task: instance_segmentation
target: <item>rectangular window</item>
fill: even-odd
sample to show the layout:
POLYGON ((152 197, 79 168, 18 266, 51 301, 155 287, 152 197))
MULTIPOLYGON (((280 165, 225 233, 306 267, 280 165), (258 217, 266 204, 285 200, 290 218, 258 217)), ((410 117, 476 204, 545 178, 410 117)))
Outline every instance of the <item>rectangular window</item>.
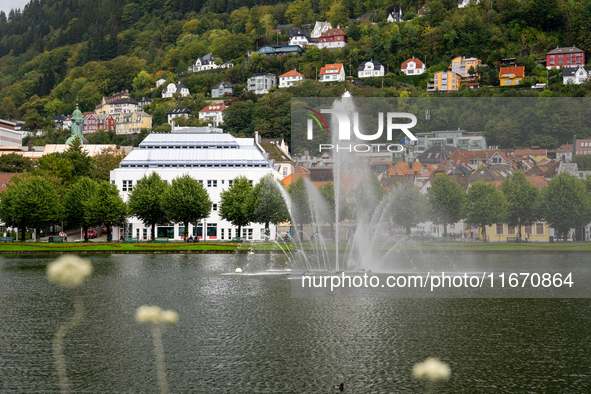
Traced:
POLYGON ((497 223, 496 226, 496 235, 503 235, 503 224, 501 223, 497 223))
POLYGON ((283 170, 283 176, 287 176, 287 169, 288 171, 287 167, 283 167, 282 172, 283 170))
POLYGON ((212 209, 213 211, 217 211, 217 204, 213 203, 215 204, 212 204, 212 209))
POLYGON ((220 229, 220 239, 223 240, 224 238, 224 229, 220 229))
POLYGON ((133 181, 131 180, 124 180, 123 182, 123 186, 122 191, 127 191, 131 192, 133 189, 133 181))
POLYGON ((208 239, 216 239, 217 237, 217 224, 215 223, 207 223, 207 235, 208 239))
POLYGON ((508 226, 507 230, 507 234, 510 235, 515 235, 515 227, 512 226, 508 226))
POLYGON ((536 225, 536 234, 539 235, 544 235, 544 222, 537 222, 536 225))
POLYGON ((233 180, 229 180, 228 184, 229 186, 233 186, 233 180))

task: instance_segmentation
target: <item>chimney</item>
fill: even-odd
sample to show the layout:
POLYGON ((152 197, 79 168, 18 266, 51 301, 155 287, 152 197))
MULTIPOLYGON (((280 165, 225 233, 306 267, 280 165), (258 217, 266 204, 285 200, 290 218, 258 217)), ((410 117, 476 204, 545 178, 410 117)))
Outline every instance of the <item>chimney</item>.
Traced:
POLYGON ((28 143, 28 151, 30 152, 34 151, 33 144, 32 140, 31 142, 30 140, 28 143))
POLYGON ((576 135, 574 135, 573 138, 573 149, 572 154, 573 156, 576 155, 576 135))
POLYGON ((489 154, 490 153, 486 152, 486 160, 487 164, 489 160, 489 154))

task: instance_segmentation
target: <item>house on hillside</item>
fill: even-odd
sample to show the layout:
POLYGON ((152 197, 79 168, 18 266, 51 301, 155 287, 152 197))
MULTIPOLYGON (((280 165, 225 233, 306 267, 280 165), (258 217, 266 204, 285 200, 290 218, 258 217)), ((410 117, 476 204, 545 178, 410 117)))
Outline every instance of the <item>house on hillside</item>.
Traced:
POLYGON ((467 6, 471 3, 475 4, 479 4, 479 0, 458 0, 457 5, 458 3, 458 8, 463 8, 467 6))
POLYGON ((298 72, 295 69, 279 76, 279 88, 283 88, 293 86, 297 83, 299 83, 305 79, 303 75, 298 72))
POLYGON ((170 112, 168 112, 168 123, 172 125, 172 121, 176 118, 183 118, 188 119, 189 115, 190 117, 191 111, 186 107, 179 107, 174 109, 170 112))
POLYGON ((178 82, 176 83, 171 83, 165 87, 162 91, 162 98, 172 98, 174 94, 179 94, 183 97, 189 96, 190 94, 189 90, 182 82, 178 82))
POLYGON ((152 117, 146 113, 142 111, 138 111, 131 113, 120 113, 114 116, 116 123, 116 134, 135 134, 140 133, 142 129, 152 129, 152 117))
POLYGON ((259 54, 269 57, 276 56, 283 56, 292 54, 296 55, 300 55, 302 51, 301 47, 297 45, 276 45, 272 46, 267 46, 261 47, 258 51, 259 54))
POLYGON ((209 105, 205 107, 199 111, 199 118, 209 122, 215 127, 223 123, 223 111, 228 107, 222 103, 221 105, 209 105))
POLYGON ((556 159, 562 161, 563 159, 569 162, 572 160, 573 150, 573 145, 571 144, 562 144, 556 151, 556 159))
POLYGON ((321 68, 319 75, 319 82, 344 82, 346 78, 343 64, 328 64, 321 68))
POLYGON ((469 57, 459 56, 454 58, 448 69, 460 75, 463 82, 471 81, 475 79, 477 75, 475 74, 469 74, 470 68, 473 68, 474 72, 476 71, 478 67, 482 65, 482 61, 474 57, 469 57))
POLYGON ((314 39, 318 39, 320 37, 327 31, 331 29, 332 29, 331 23, 326 21, 324 22, 316 21, 315 25, 309 37, 314 39))
POLYGON ((215 98, 227 96, 232 96, 233 94, 233 87, 234 85, 230 82, 220 82, 212 87, 211 94, 212 97, 215 98))
POLYGON ((394 8, 390 14, 388 15, 387 22, 390 23, 396 23, 403 22, 402 6, 394 6, 394 8))
POLYGON ((582 66, 576 67, 567 67, 563 68, 562 72, 563 80, 563 84, 567 84, 571 83, 576 84, 581 84, 589 80, 590 72, 582 66))
POLYGON ((220 66, 215 63, 215 59, 213 55, 211 53, 199 58, 198 58, 193 66, 188 68, 188 71, 198 72, 199 71, 210 70, 219 68, 220 66))
POLYGON ((99 130, 112 131, 116 131, 116 115, 106 114, 96 114, 92 112, 83 117, 83 134, 95 132, 99 130))
POLYGON ((219 67, 223 69, 228 69, 233 67, 236 65, 233 62, 227 61, 223 63, 223 64, 219 67))
POLYGON ((433 78, 429 80, 427 87, 427 91, 430 92, 440 91, 441 92, 454 92, 459 90, 462 79, 461 75, 451 71, 440 71, 433 74, 433 78))
POLYGON ((403 62, 401 66, 401 70, 404 74, 409 75, 418 75, 423 74, 426 70, 426 66, 422 61, 418 59, 413 57, 403 62))
POLYGON ((282 178, 284 178, 294 172, 294 163, 289 153, 289 147, 285 142, 283 137, 272 139, 262 139, 257 132, 255 136, 258 143, 267 155, 267 159, 272 162, 274 169, 279 172, 282 178))
POLYGON ((517 66, 515 67, 500 67, 499 74, 500 86, 515 86, 520 83, 524 76, 525 70, 525 66, 517 66))
POLYGON ((289 45, 297 45, 301 47, 302 47, 311 43, 310 39, 308 35, 308 30, 304 29, 296 28, 292 29, 290 29, 289 34, 290 36, 289 45))
POLYGON ((574 46, 570 47, 557 48, 551 51, 546 54, 546 69, 569 67, 577 67, 585 65, 585 52, 574 46))
POLYGON ((380 62, 371 60, 372 61, 363 62, 359 64, 358 69, 358 77, 360 78, 377 77, 384 76, 384 66, 380 62))
POLYGON ((325 48, 332 49, 337 49, 342 48, 346 46, 347 38, 346 34, 339 28, 334 29, 330 29, 320 36, 315 44, 319 49, 325 48))
POLYGON ((275 74, 269 73, 255 73, 252 77, 247 80, 247 89, 252 92, 258 95, 267 94, 273 86, 277 85, 277 79, 275 74))

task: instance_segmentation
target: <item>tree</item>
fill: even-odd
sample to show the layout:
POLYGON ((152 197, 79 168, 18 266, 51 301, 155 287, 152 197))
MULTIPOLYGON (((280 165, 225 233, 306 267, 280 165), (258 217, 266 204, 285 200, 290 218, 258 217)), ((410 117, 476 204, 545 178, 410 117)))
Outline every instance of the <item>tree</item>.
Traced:
POLYGON ((107 239, 112 240, 111 230, 112 226, 122 225, 125 221, 128 215, 127 206, 120 196, 116 186, 106 181, 102 181, 97 186, 94 194, 88 201, 86 205, 85 220, 92 226, 107 226, 107 239))
POLYGON ((184 235, 186 241, 188 238, 188 227, 189 223, 195 223, 205 218, 209 217, 212 207, 212 203, 206 190, 198 181, 186 174, 173 180, 170 187, 164 192, 162 199, 162 208, 169 220, 175 223, 183 223, 185 228, 184 235))
POLYGON ((487 241, 486 234, 486 227, 495 223, 504 222, 506 215, 506 202, 505 197, 501 193, 497 191, 494 185, 485 183, 484 181, 473 182, 468 191, 467 197, 466 212, 467 220, 471 223, 481 227, 483 236, 483 240, 487 241))
POLYGON ((461 186, 446 174, 435 177, 433 181, 431 187, 428 192, 427 196, 430 206, 430 216, 433 222, 444 226, 444 236, 447 236, 447 225, 455 223, 464 218, 464 211, 466 200, 466 194, 461 186))
POLYGON ((303 231, 303 224, 311 224, 313 220, 310 206, 309 197, 306 189, 304 177, 299 177, 296 181, 289 185, 288 190, 291 198, 292 218, 294 222, 293 225, 299 225, 301 231, 303 231))
POLYGON ((137 183, 128 197, 128 205, 130 214, 137 217, 146 225, 151 227, 151 239, 155 239, 155 228, 156 224, 166 222, 166 215, 163 209, 162 204, 163 196, 169 186, 165 181, 163 181, 157 172, 152 172, 149 177, 143 176, 137 183))
POLYGON ((32 160, 24 156, 13 153, 2 155, 0 157, 0 172, 19 173, 32 170, 34 166, 32 160))
POLYGON ((221 218, 228 221, 238 228, 238 234, 241 234, 241 230, 242 226, 247 226, 250 222, 250 216, 248 210, 248 200, 253 188, 247 178, 243 176, 239 176, 234 179, 232 184, 228 189, 223 191, 220 195, 221 200, 220 201, 219 214, 221 218))
POLYGON ((507 223, 511 226, 518 227, 519 238, 521 239, 521 225, 532 225, 538 218, 538 208, 537 206, 540 193, 537 188, 528 181, 524 173, 520 171, 515 171, 510 178, 507 178, 501 185, 501 189, 507 201, 507 223))
POLYGON ((591 201, 584 183, 566 172, 563 172, 558 175, 554 176, 546 188, 542 191, 540 203, 540 214, 550 226, 556 229, 559 235, 566 237, 571 228, 577 229, 591 221, 591 201))
POLYGON ((126 156, 124 152, 113 148, 106 148, 91 158, 93 163, 92 170, 92 176, 98 181, 108 181, 110 178, 110 171, 118 168, 120 163, 126 156))
POLYGON ((8 186, 8 188, 2 195, 0 202, 0 218, 7 226, 18 227, 21 231, 23 241, 25 238, 26 228, 44 229, 57 222, 60 218, 63 212, 63 208, 58 194, 52 184, 44 178, 36 176, 32 176, 21 180, 14 184, 8 186))
POLYGON ((67 150, 59 155, 64 158, 68 160, 73 166, 73 170, 72 174, 74 177, 85 176, 90 176, 92 168, 92 160, 88 153, 81 147, 83 146, 79 138, 75 138, 71 145, 69 146, 67 150))
POLYGON ((268 237, 269 233, 270 222, 276 225, 289 220, 289 211, 280 189, 280 186, 272 174, 267 174, 259 180, 250 196, 248 203, 248 209, 250 213, 252 222, 261 223, 265 223, 265 232, 268 237))
POLYGON ((420 222, 424 221, 427 216, 429 207, 426 197, 417 190, 413 184, 405 182, 395 186, 393 192, 390 196, 392 199, 392 218, 393 222, 400 226, 405 227, 407 235, 411 233, 411 228, 416 226, 420 222))
POLYGON ((88 237, 87 230, 93 224, 87 221, 85 214, 87 204, 93 197, 97 187, 97 182, 87 177, 81 177, 71 186, 64 197, 65 219, 69 226, 78 227, 82 227, 84 230, 84 237, 86 242, 88 242, 88 237))

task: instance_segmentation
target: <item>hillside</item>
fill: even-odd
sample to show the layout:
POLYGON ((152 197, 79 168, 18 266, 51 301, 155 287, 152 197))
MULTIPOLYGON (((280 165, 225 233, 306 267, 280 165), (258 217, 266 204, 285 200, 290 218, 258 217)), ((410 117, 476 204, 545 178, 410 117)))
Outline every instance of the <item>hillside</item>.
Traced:
MULTIPOLYGON (((346 86, 357 96, 376 96, 397 97, 405 90, 411 96, 425 95, 425 80, 411 80, 399 73, 400 63, 413 56, 426 61, 428 74, 446 69, 455 56, 475 56, 488 66, 479 69, 481 85, 494 87, 453 93, 459 96, 536 96, 530 89, 500 89, 496 64, 503 58, 515 58, 516 65, 525 67, 527 78, 524 83, 549 83, 550 89, 541 94, 549 96, 590 96, 591 85, 563 86, 559 72, 548 72, 538 64, 547 51, 559 46, 575 46, 589 53, 591 49, 591 0, 534 0, 521 2, 517 0, 482 1, 460 9, 453 0, 427 2, 422 18, 416 14, 423 3, 418 1, 302 0, 281 3, 271 0, 189 0, 120 2, 113 0, 34 0, 20 12, 0 13, 0 118, 25 120, 30 128, 49 129, 51 115, 72 113, 77 101, 83 111, 92 110, 102 97, 128 89, 134 98, 149 97, 160 98, 162 87, 156 89, 154 83, 159 77, 175 82, 177 73, 193 96, 189 99, 157 100, 146 110, 154 116, 156 128, 166 122, 166 112, 176 106, 187 106, 195 113, 205 105, 212 86, 221 81, 231 81, 236 85, 235 92, 241 92, 248 78, 255 72, 265 71, 279 73, 297 69, 308 79, 314 80, 320 67, 328 63, 343 63, 354 77, 360 62, 374 60, 381 62, 391 73, 382 80, 367 80, 364 87, 346 86), (255 55, 247 58, 247 51, 267 44, 288 41, 288 29, 275 30, 278 25, 306 26, 318 20, 328 20, 335 26, 341 26, 348 37, 347 47, 334 51, 307 47, 300 56, 266 57, 255 55), (186 69, 206 53, 212 53, 219 62, 234 61, 235 68, 188 74, 186 69), (386 23, 387 11, 394 4, 400 4, 404 11, 404 23, 386 23), (398 81, 416 86, 408 91, 398 81), (369 12, 369 18, 351 21, 369 12)), ((290 97, 303 96, 331 96, 341 94, 346 84, 323 86, 308 81, 300 87, 279 90, 260 98, 246 95, 233 105, 227 130, 250 136, 256 129, 265 137, 289 136, 290 97)), ((561 135, 549 140, 550 147, 567 141, 569 137, 561 135)), ((528 139, 517 139, 520 146, 531 144, 528 139)))

